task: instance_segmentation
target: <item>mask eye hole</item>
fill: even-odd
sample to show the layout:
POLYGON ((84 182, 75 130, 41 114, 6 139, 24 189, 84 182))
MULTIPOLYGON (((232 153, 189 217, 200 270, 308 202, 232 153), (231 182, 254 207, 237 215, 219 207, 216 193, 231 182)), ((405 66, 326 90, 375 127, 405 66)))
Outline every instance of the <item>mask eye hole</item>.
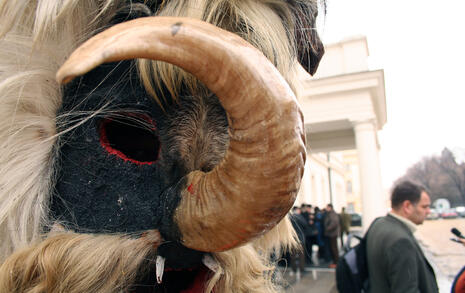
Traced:
POLYGON ((141 165, 152 164, 158 160, 160 149, 160 143, 158 135, 156 133, 156 127, 155 122, 146 116, 133 114, 125 114, 124 116, 113 118, 107 118, 103 119, 100 125, 100 143, 108 153, 115 155, 126 161, 141 165))

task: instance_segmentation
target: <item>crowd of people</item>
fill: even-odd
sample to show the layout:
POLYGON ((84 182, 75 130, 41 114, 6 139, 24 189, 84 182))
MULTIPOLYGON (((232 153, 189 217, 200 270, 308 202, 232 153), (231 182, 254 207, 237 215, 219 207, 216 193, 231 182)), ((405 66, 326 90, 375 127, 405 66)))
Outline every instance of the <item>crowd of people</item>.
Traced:
POLYGON ((340 239, 342 247, 344 236, 348 234, 351 220, 350 215, 346 213, 344 207, 340 214, 336 213, 332 204, 328 204, 323 210, 318 207, 314 207, 310 204, 303 204, 299 207, 293 207, 291 214, 291 221, 304 250, 295 252, 288 256, 291 267, 294 272, 300 271, 303 272, 305 266, 318 265, 324 265, 332 268, 336 267, 339 256, 338 239, 340 239), (317 247, 316 257, 312 258, 313 246, 317 247))
MULTIPOLYGON (((430 212, 431 201, 427 190, 422 186, 410 181, 402 181, 395 185, 391 194, 391 210, 384 216, 379 217, 373 221, 364 236, 366 256, 367 282, 364 282, 364 288, 370 292, 425 292, 438 293, 439 291, 434 270, 428 260, 414 235, 418 225, 422 224, 430 212)), ((291 217, 292 223, 302 243, 303 248, 303 257, 298 253, 289 255, 293 271, 298 271, 296 263, 299 263, 302 273, 306 264, 312 264, 312 248, 314 244, 318 246, 318 261, 326 264, 330 267, 337 267, 339 256, 337 239, 340 238, 343 242, 343 234, 348 232, 350 225, 350 218, 343 210, 338 215, 334 210, 332 205, 328 204, 323 212, 309 205, 294 208, 291 217)), ((457 276, 452 292, 465 292, 465 268, 457 276)), ((341 279, 338 288, 344 288, 345 279, 341 279)), ((348 259, 344 257, 344 262, 348 259)))

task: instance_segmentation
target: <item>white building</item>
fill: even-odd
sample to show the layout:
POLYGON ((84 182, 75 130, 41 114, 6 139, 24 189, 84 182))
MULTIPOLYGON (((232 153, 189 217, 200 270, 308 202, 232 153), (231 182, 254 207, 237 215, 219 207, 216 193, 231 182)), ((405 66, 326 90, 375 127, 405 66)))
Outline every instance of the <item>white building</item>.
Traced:
POLYGON ((325 46, 326 52, 320 64, 317 74, 313 77, 303 73, 304 84, 303 93, 300 103, 304 114, 309 158, 306 167, 301 192, 296 204, 309 203, 322 207, 331 201, 337 211, 348 204, 346 164, 344 162, 344 150, 356 150, 359 174, 358 178, 351 178, 350 184, 359 184, 355 189, 361 191, 361 209, 363 221, 365 227, 376 217, 385 214, 387 210, 386 201, 386 196, 382 187, 378 154, 379 145, 377 135, 377 131, 381 129, 386 122, 386 108, 383 70, 370 71, 367 64, 368 52, 366 37, 358 37, 325 46))

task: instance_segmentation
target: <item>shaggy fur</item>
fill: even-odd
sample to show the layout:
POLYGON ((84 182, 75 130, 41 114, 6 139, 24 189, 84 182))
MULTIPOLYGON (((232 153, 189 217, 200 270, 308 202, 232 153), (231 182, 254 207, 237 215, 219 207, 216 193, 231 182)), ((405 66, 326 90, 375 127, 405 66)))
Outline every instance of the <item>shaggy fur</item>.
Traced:
MULTIPOLYGON (((55 117, 61 103, 62 90, 55 80, 55 73, 74 49, 91 36, 109 26, 119 12, 131 10, 145 14, 149 13, 143 4, 128 6, 127 1, 109 0, 44 0, 40 1, 22 0, 11 1, 1 0, 0 5, 0 234, 0 292, 127 292, 148 264, 153 261, 160 238, 156 235, 137 239, 126 235, 96 235, 49 231, 54 224, 49 219, 49 203, 55 180, 54 167, 57 148, 57 120, 65 126, 72 119, 82 119, 99 113, 78 113, 74 116, 55 117)), ((317 10, 316 1, 240 0, 175 0, 162 2, 156 15, 185 16, 201 19, 238 34, 262 51, 276 66, 292 87, 296 90, 296 46, 294 38, 295 19, 293 9, 303 9, 302 13, 314 14, 317 10), (292 7, 288 2, 299 2, 292 7)), ((220 269, 209 277, 206 292, 243 292, 274 292, 279 290, 272 281, 273 264, 268 257, 270 253, 295 246, 294 233, 286 218, 277 227, 246 245, 213 255, 220 265, 220 269)), ((138 66, 141 79, 147 91, 162 105, 167 98, 161 94, 161 88, 167 89, 176 98, 181 83, 188 84, 194 94, 206 91, 198 81, 178 68, 164 63, 139 59, 138 66)), ((199 161, 189 162, 192 169, 211 168, 218 162, 211 162, 207 150, 199 150, 199 161)), ((71 129, 60 127, 65 132, 71 129)))

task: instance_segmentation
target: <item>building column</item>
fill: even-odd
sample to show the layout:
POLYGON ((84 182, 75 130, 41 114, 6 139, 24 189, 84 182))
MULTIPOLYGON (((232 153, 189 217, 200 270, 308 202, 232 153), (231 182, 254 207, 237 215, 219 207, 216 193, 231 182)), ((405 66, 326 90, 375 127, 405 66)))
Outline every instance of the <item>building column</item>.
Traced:
POLYGON ((312 186, 311 177, 311 171, 309 167, 309 161, 310 155, 307 150, 307 159, 305 163, 304 172, 301 183, 299 192, 296 200, 294 204, 294 206, 302 206, 300 205, 304 203, 308 204, 311 203, 311 190, 312 186))
POLYGON ((376 132, 375 121, 371 120, 364 121, 358 121, 354 122, 354 128, 356 144, 358 155, 361 187, 362 205, 362 219, 364 232, 365 232, 373 220, 377 217, 385 215, 387 210, 385 196, 382 186, 378 150, 377 136, 376 132))

